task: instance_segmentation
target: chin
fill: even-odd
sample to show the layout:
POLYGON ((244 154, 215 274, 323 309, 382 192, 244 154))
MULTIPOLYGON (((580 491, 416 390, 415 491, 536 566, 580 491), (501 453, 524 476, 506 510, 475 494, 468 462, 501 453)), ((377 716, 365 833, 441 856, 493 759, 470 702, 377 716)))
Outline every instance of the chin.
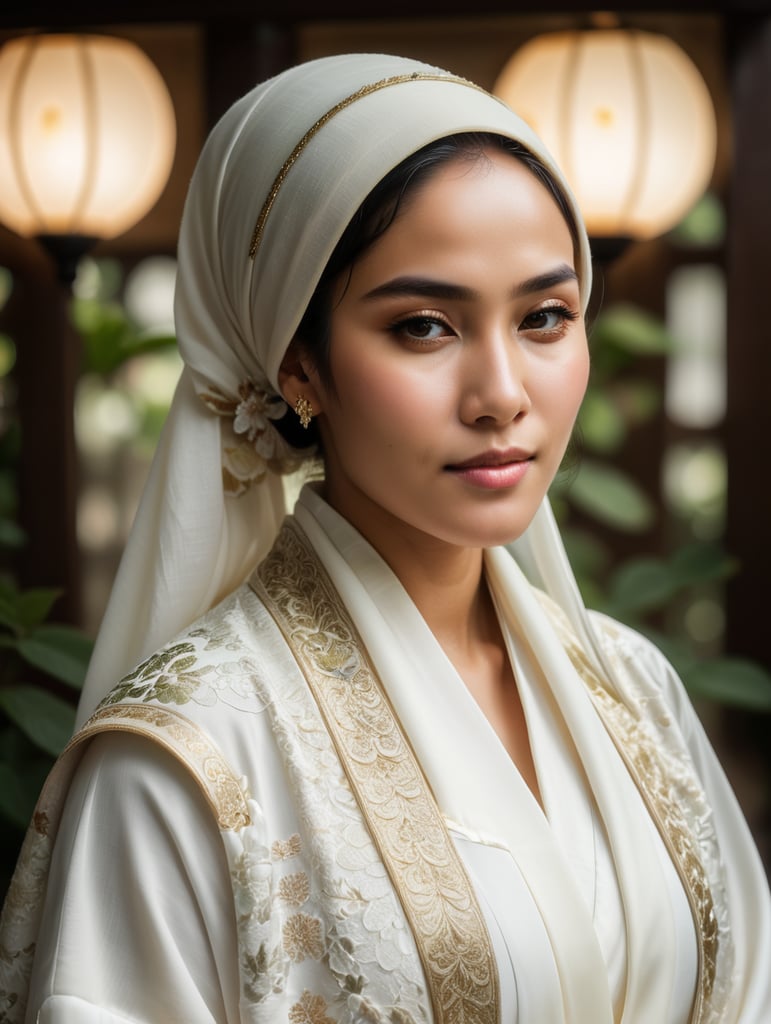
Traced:
POLYGON ((519 539, 530 525, 534 517, 535 511, 531 517, 510 517, 496 524, 490 524, 489 528, 480 528, 480 524, 476 524, 473 530, 458 531, 452 542, 461 547, 480 549, 505 546, 519 539))

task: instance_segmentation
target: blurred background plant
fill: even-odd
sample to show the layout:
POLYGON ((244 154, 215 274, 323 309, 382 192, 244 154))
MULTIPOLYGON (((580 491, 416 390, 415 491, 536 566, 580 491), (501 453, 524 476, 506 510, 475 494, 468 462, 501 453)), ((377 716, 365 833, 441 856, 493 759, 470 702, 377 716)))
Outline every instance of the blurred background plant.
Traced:
MULTIPOLYGON (((21 440, 15 412, 14 339, 0 332, 0 818, 5 839, 0 848, 0 892, 4 892, 43 781, 73 731, 76 703, 93 645, 90 635, 100 612, 97 608, 107 584, 86 605, 87 629, 78 629, 56 622, 57 589, 41 587, 21 588, 16 568, 28 540, 18 522, 17 475, 21 440)), ((116 260, 83 261, 70 310, 83 346, 76 408, 76 428, 81 452, 83 495, 79 531, 84 560, 95 560, 94 572, 99 576, 100 551, 109 563, 102 573, 111 577, 134 505, 120 516, 116 513, 126 475, 140 477, 147 467, 169 405, 180 364, 168 315, 160 318, 157 308, 149 314, 153 327, 131 312, 129 283, 116 260)), ((0 310, 4 306, 14 285, 10 274, 0 267, 0 310)), ((163 302, 169 303, 168 261, 163 302)))
MULTIPOLYGON (((686 446, 673 444, 661 459, 661 478, 657 483, 658 496, 648 492, 625 466, 624 449, 634 432, 655 420, 666 423, 664 386, 659 373, 645 368, 669 365, 687 346, 660 319, 633 305, 618 302, 603 310, 591 328, 592 373, 589 388, 578 419, 579 458, 559 475, 550 494, 586 604, 619 620, 649 636, 676 667, 692 697, 750 711, 771 711, 771 673, 754 661, 723 654, 722 586, 741 567, 722 544, 727 478, 721 452, 709 442, 686 446), (667 554, 615 555, 613 539, 622 535, 631 540, 622 547, 646 551, 647 543, 633 541, 656 530, 667 554)), ((713 198, 707 195, 677 231, 681 244, 697 245, 722 229, 713 198)), ((692 377, 685 384, 691 393, 704 383, 690 366, 692 377)))

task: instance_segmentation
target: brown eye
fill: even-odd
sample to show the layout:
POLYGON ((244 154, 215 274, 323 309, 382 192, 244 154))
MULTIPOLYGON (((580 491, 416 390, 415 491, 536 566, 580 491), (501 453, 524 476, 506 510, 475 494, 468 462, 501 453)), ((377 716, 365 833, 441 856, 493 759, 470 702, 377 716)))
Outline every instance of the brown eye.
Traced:
POLYGON ((452 328, 442 319, 432 316, 418 315, 404 318, 391 325, 390 331, 405 341, 428 343, 438 342, 445 338, 454 334, 452 328))
POLYGON ((523 320, 523 325, 531 329, 552 330, 558 328, 563 321, 564 315, 563 311, 558 309, 538 310, 531 314, 523 320))
POLYGON ((407 322, 404 326, 409 333, 416 337, 424 339, 430 336, 434 328, 442 326, 435 321, 428 318, 417 318, 407 322))
POLYGON ((520 330, 531 331, 550 337, 562 334, 567 328, 569 323, 576 320, 578 316, 573 310, 563 305, 555 305, 542 308, 534 311, 526 316, 522 322, 520 330))

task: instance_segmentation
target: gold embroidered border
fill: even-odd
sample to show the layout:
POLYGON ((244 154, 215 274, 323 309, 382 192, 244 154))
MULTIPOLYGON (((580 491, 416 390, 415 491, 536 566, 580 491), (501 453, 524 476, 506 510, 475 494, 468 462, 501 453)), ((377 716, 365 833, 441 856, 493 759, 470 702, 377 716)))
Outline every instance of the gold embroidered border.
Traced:
POLYGON ((249 253, 250 259, 254 260, 261 241, 267 219, 277 196, 291 168, 313 137, 336 115, 357 101, 390 86, 417 81, 438 81, 464 85, 483 92, 482 88, 467 80, 456 76, 421 72, 393 76, 365 85, 339 102, 317 120, 300 139, 284 163, 275 179, 256 222, 250 245, 249 253))
POLYGON ((250 818, 245 796, 238 779, 222 754, 203 730, 175 711, 148 704, 125 703, 106 706, 97 710, 85 724, 72 743, 81 742, 100 732, 120 731, 143 735, 160 744, 185 765, 199 784, 222 830, 237 830, 249 824, 250 818))
POLYGON ((107 706, 97 710, 68 744, 45 783, 23 845, 0 918, 0 994, 5 1000, 0 1011, 0 1021, 21 1023, 24 1017, 36 943, 42 915, 51 854, 69 784, 79 760, 78 755, 84 742, 101 732, 118 730, 143 735, 167 749, 191 771, 213 810, 221 830, 239 829, 250 821, 246 799, 238 780, 217 748, 200 729, 175 712, 151 705, 126 703, 107 706))
POLYGON ((425 779, 375 673, 353 623, 332 584, 295 522, 287 521, 270 555, 249 582, 279 626, 304 674, 329 731, 353 791, 405 911, 423 964, 437 1024, 499 1024, 498 976, 491 941, 474 892, 425 779))
POLYGON ((667 772, 656 747, 627 707, 610 693, 597 674, 586 653, 560 609, 544 598, 543 603, 571 661, 584 682, 606 728, 637 786, 668 850, 686 892, 695 926, 698 946, 698 972, 695 1001, 689 1024, 699 1024, 708 1019, 710 1001, 716 976, 719 940, 717 919, 708 879, 693 835, 668 782, 667 772))

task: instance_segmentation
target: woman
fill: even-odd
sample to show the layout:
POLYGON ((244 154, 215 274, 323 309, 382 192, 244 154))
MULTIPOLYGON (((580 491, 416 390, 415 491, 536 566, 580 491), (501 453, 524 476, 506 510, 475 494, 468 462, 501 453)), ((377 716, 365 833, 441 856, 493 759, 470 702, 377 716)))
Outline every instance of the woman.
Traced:
POLYGON ((61 1021, 518 1022, 536 1024, 669 1024, 768 1021, 771 913, 764 874, 740 812, 680 685, 660 655, 636 634, 584 610, 546 501, 585 388, 589 364, 583 316, 590 287, 589 245, 569 189, 540 142, 510 110, 470 83, 415 61, 355 54, 300 65, 255 89, 228 112, 208 140, 191 185, 181 231, 176 319, 186 365, 102 629, 82 700, 83 726, 44 791, 5 911, 3 942, 9 1020, 26 1020, 61 1021), (281 476, 309 455, 308 441, 323 455, 324 483, 306 486, 285 525, 281 476))

